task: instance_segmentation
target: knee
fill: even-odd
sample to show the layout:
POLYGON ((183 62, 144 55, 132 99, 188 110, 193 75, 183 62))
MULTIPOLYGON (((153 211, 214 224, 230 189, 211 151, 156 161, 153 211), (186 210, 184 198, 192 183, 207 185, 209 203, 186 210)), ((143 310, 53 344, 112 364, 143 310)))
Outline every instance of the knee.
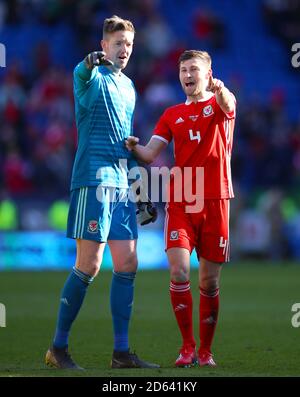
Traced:
POLYGON ((96 277, 100 269, 101 264, 101 260, 96 256, 89 256, 88 258, 82 259, 76 263, 76 267, 84 273, 85 273, 93 277, 96 277))
POLYGON ((212 276, 210 277, 202 277, 200 281, 200 286, 199 284, 200 289, 208 295, 214 295, 219 288, 219 284, 218 279, 217 277, 212 277, 212 276))
POLYGON ((136 252, 131 252, 123 258, 120 258, 120 263, 118 263, 114 270, 118 272, 136 272, 138 265, 137 255, 136 252))
POLYGON ((171 265, 170 272, 171 280, 173 281, 180 282, 184 282, 189 280, 189 270, 187 267, 179 265, 171 265))
POLYGON ((93 275, 91 276, 96 277, 100 269, 100 264, 98 263, 92 263, 89 265, 89 269, 88 274, 93 275))

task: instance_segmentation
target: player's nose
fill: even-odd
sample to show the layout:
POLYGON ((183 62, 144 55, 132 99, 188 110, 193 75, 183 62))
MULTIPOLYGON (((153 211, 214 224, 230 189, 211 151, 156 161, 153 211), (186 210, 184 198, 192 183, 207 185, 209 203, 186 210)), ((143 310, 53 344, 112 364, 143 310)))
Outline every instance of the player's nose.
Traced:
POLYGON ((121 52, 124 53, 126 52, 126 43, 122 43, 121 46, 121 52))

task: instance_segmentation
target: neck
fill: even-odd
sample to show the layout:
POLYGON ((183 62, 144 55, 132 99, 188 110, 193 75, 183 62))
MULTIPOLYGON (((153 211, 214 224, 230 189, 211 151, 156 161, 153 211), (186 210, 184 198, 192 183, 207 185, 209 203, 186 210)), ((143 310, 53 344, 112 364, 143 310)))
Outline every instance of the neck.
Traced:
POLYGON ((109 66, 106 67, 113 73, 116 74, 120 75, 118 74, 120 74, 122 69, 118 68, 113 65, 109 66))
POLYGON ((195 95, 193 95, 187 96, 187 101, 190 102, 195 102, 195 103, 199 101, 200 100, 205 100, 210 98, 211 96, 211 92, 203 91, 202 91, 195 95))
POLYGON ((193 95, 187 96, 187 100, 188 102, 192 102, 197 103, 199 101, 203 101, 207 100, 211 98, 213 94, 210 92, 206 91, 202 91, 196 95, 193 95))

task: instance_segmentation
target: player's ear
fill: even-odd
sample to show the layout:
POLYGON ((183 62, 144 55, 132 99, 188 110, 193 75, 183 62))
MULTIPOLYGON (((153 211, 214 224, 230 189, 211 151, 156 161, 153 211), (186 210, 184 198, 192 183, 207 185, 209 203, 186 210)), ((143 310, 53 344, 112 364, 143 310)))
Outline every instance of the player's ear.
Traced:
POLYGON ((105 39, 102 39, 100 43, 101 46, 103 51, 106 52, 107 42, 105 39))
POLYGON ((209 81, 212 77, 212 69, 209 69, 207 73, 206 77, 209 81))

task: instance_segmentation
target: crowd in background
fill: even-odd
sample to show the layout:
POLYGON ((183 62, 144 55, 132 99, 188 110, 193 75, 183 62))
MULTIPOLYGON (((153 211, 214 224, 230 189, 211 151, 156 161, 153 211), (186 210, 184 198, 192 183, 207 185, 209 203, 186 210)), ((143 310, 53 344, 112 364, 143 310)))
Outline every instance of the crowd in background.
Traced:
MULTIPOLYGON (((0 201, 10 199, 20 204, 33 198, 51 202, 60 199, 68 199, 70 178, 77 140, 73 104, 72 70, 67 68, 51 55, 51 43, 39 42, 32 50, 28 59, 29 69, 24 70, 17 61, 0 70, 0 201)), ((144 143, 148 140, 157 119, 166 107, 184 100, 178 81, 177 62, 179 54, 190 45, 184 40, 179 38, 159 11, 159 0, 128 0, 124 1, 108 0, 96 1, 52 0, 47 2, 36 0, 11 0, 0 3, 0 38, 2 26, 19 27, 26 24, 40 23, 48 26, 67 25, 72 31, 77 42, 78 62, 90 51, 99 48, 103 18, 116 14, 133 20, 137 31, 134 53, 125 73, 133 79, 139 96, 135 119, 134 132, 144 143)), ((260 206, 258 196, 262 200, 267 191, 281 199, 275 200, 278 218, 274 225, 279 225, 291 215, 285 210, 287 201, 293 196, 296 208, 299 201, 298 190, 300 183, 300 120, 290 120, 285 109, 285 93, 274 88, 271 100, 266 105, 243 94, 243 87, 233 79, 224 83, 235 92, 238 102, 238 114, 235 132, 235 144, 232 161, 233 180, 238 198, 233 222, 238 223, 238 207, 260 206)), ((191 20, 193 36, 190 43, 198 43, 198 48, 205 48, 212 54, 226 50, 226 24, 209 9, 202 12, 197 6, 191 20)), ((261 12, 273 33, 286 41, 299 37, 299 25, 294 17, 299 14, 299 1, 264 0, 261 12), (278 18, 283 12, 286 18, 278 18)), ((172 146, 160 156, 155 165, 172 165, 172 146)), ((262 212, 268 213, 267 205, 262 205, 262 212)), ((68 47, 62 57, 68 57, 68 47)), ((283 252, 290 249, 284 245, 283 252)))
POLYGON ((290 48, 291 44, 299 41, 300 33, 299 16, 300 18, 300 4, 299 0, 263 0, 263 9, 264 15, 271 28, 273 33, 277 35, 290 48))

